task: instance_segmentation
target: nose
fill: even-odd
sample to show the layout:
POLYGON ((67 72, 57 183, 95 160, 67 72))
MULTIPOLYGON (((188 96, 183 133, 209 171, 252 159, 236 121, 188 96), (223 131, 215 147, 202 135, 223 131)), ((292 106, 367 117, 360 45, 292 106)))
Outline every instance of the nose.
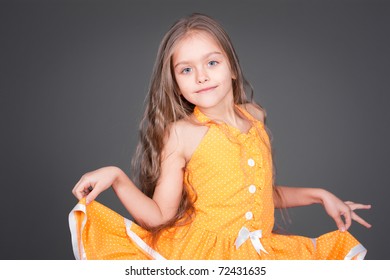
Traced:
POLYGON ((198 84, 202 84, 209 80, 209 78, 206 71, 202 70, 199 70, 198 73, 197 78, 197 82, 198 84))

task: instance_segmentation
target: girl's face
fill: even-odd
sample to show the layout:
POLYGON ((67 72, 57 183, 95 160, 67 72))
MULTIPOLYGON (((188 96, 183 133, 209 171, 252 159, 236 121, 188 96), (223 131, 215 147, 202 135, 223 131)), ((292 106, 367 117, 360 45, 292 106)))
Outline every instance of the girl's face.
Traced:
POLYGON ((231 106, 233 102, 233 96, 232 79, 234 78, 231 71, 229 62, 223 51, 212 37, 207 33, 201 32, 193 32, 178 42, 174 50, 172 60, 175 78, 181 93, 186 100, 195 105, 202 108, 218 108, 225 105, 231 106))

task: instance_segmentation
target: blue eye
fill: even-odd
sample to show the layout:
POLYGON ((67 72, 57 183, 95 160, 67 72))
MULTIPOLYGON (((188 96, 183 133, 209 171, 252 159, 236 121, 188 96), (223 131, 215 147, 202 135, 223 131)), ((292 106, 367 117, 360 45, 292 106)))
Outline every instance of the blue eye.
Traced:
POLYGON ((218 64, 218 62, 216 61, 211 61, 207 64, 210 66, 214 66, 218 64))
POLYGON ((192 70, 191 68, 184 68, 181 72, 181 73, 186 74, 190 73, 192 70))

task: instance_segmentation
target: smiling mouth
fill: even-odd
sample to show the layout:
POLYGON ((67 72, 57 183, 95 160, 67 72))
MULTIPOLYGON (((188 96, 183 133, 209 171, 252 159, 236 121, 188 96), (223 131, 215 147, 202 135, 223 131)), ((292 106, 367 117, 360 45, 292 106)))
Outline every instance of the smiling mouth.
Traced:
POLYGON ((212 86, 214 87, 210 87, 202 89, 198 91, 195 92, 197 93, 205 93, 216 88, 218 86, 212 86))

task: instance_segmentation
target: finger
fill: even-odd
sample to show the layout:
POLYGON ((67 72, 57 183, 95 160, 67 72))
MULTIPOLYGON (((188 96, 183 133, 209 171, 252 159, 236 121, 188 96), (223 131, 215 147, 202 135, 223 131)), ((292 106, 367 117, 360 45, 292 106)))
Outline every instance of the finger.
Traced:
POLYGON ((372 225, 367 222, 362 218, 355 213, 353 211, 352 215, 352 219, 357 222, 366 227, 367 228, 371 228, 372 225))
POLYGON ((343 213, 341 214, 344 216, 345 220, 345 230, 348 230, 351 225, 352 221, 351 215, 351 211, 349 209, 343 213))
POLYGON ((370 209, 371 207, 372 206, 368 204, 352 203, 345 202, 350 208, 351 210, 364 209, 370 209))
POLYGON ((83 190, 83 195, 86 196, 94 189, 92 188, 94 187, 90 186, 88 188, 83 190))
POLYGON ((77 193, 76 195, 77 192, 76 191, 78 187, 79 186, 82 179, 80 179, 73 188, 72 190, 72 194, 77 197, 77 193))
POLYGON ((87 205, 96 199, 96 198, 99 194, 100 192, 98 188, 98 187, 94 186, 96 187, 90 187, 89 190, 90 190, 87 196, 86 197, 86 203, 87 205))
POLYGON ((341 216, 337 216, 333 218, 335 221, 338 228, 341 232, 344 232, 346 229, 345 225, 342 219, 341 220, 341 216))
POLYGON ((371 205, 357 204, 353 205, 350 206, 351 210, 366 209, 370 209, 371 207, 371 205))
POLYGON ((90 193, 90 190, 88 188, 92 186, 93 187, 92 183, 88 180, 84 180, 79 183, 79 184, 75 189, 74 193, 75 195, 79 200, 86 196, 90 193))
POLYGON ((72 190, 73 195, 77 197, 79 200, 80 198, 80 193, 79 188, 80 190, 80 185, 82 185, 84 181, 85 183, 86 178, 85 173, 76 184, 72 190))
POLYGON ((84 188, 80 188, 80 183, 78 183, 74 188, 72 192, 75 197, 79 200, 85 196, 83 189, 84 188))

